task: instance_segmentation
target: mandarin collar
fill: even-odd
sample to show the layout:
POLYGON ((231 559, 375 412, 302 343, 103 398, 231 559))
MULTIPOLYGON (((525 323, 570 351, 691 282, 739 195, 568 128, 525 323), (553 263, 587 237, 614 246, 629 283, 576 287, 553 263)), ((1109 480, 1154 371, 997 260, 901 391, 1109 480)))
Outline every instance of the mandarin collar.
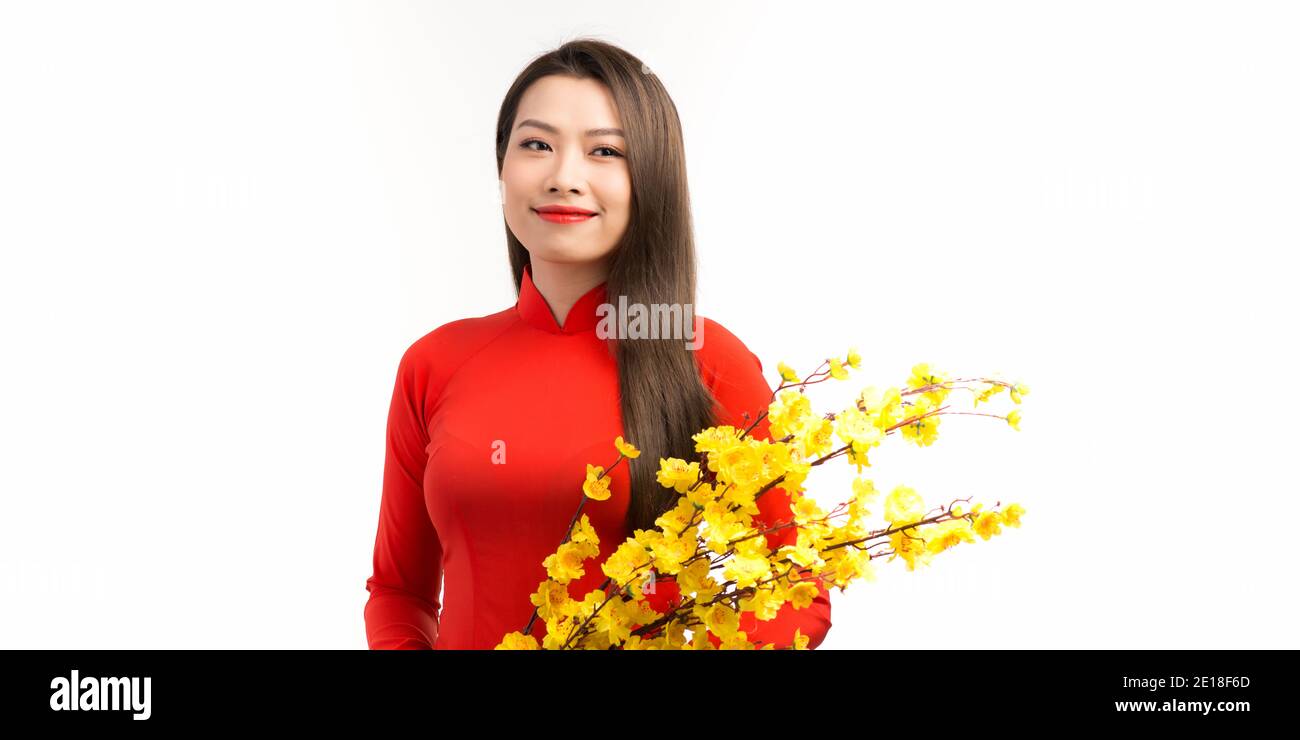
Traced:
POLYGON ((524 267, 517 302, 515 308, 521 319, 535 328, 554 334, 575 334, 594 331, 600 320, 597 310, 599 306, 606 302, 606 292, 607 282, 603 282, 591 289, 576 301, 565 318, 563 328, 557 323, 548 304, 533 282, 531 274, 531 263, 524 267))

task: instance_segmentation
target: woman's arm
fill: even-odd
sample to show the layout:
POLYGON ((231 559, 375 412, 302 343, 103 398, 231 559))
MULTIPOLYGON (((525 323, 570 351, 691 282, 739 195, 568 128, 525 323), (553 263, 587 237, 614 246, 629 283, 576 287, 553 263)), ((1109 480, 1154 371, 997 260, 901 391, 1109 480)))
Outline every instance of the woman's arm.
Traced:
POLYGON ((373 574, 365 583, 370 595, 363 611, 369 649, 432 649, 438 638, 442 573, 441 543, 429 517, 424 498, 423 483, 428 441, 422 413, 428 377, 412 346, 400 360, 387 422, 387 442, 379 520, 373 556, 373 574))
MULTIPOLYGON (((705 381, 720 405, 719 423, 745 430, 771 403, 772 389, 764 377, 761 360, 727 329, 714 321, 703 319, 705 327, 700 359, 705 381)), ((774 643, 774 648, 787 648, 793 644, 796 629, 809 638, 808 649, 814 649, 823 642, 831 626, 831 606, 828 588, 815 581, 819 592, 809 606, 798 610, 790 603, 782 604, 774 620, 758 621, 753 611, 741 613, 739 630, 745 631, 750 642, 774 643)), ((758 500, 759 515, 754 516, 756 526, 767 528, 790 520, 790 494, 779 486, 766 491, 758 500)), ((787 544, 794 544, 797 535, 792 527, 764 535, 772 552, 787 544)), ((764 417, 749 435, 755 439, 770 440, 768 419, 764 417)), ((716 645, 721 641, 711 633, 708 638, 716 645)))

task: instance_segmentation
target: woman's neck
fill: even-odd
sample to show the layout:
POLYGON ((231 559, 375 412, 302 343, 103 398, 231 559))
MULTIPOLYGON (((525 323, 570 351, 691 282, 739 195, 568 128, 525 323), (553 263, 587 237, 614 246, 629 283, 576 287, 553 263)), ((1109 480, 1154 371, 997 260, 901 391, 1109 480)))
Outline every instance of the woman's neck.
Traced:
POLYGON ((594 288, 607 280, 608 274, 607 262, 603 260, 583 263, 563 263, 549 262, 532 258, 530 262, 533 283, 548 305, 558 325, 564 326, 568 313, 580 298, 594 288))

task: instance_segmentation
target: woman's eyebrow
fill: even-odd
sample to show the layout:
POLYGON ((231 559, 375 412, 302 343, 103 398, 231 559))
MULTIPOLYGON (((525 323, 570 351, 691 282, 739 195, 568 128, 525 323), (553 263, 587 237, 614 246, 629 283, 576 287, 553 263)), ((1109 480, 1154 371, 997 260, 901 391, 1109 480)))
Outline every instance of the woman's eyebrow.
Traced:
MULTIPOLYGON (((550 133, 558 135, 560 132, 557 128, 547 123, 534 119, 525 119, 516 126, 517 129, 527 126, 532 126, 541 129, 550 133)), ((611 127, 607 128, 598 128, 590 129, 584 132, 586 136, 591 137, 608 135, 624 137, 624 131, 620 128, 611 127)))

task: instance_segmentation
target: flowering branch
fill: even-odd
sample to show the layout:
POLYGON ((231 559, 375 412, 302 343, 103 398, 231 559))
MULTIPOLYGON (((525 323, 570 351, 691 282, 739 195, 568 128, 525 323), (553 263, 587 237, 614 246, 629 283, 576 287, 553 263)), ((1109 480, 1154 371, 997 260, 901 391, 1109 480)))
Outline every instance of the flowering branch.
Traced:
MULTIPOLYGON (((923 447, 936 441, 941 415, 968 415, 1000 418, 1019 431, 1020 409, 1001 414, 954 410, 945 402, 951 390, 970 390, 975 406, 1006 390, 1017 406, 1029 388, 997 378, 949 378, 924 364, 915 365, 905 387, 864 388, 850 407, 837 413, 813 414, 805 388, 831 379, 844 380, 861 359, 853 349, 845 359, 830 358, 801 380, 784 362, 777 365, 782 379, 765 410, 744 429, 717 425, 694 435, 699 460, 659 459, 658 483, 681 494, 676 505, 656 519, 657 531, 637 530, 600 564, 607 578, 580 601, 572 598, 567 585, 583 573, 582 563, 600 553, 597 535, 583 509, 588 499, 608 500, 610 471, 641 452, 620 437, 614 441, 620 456, 607 468, 589 465, 582 498, 556 551, 543 562, 548 576, 531 598, 535 607, 523 632, 506 634, 498 649, 682 649, 711 649, 706 634, 723 648, 775 648, 774 642, 754 643, 737 627, 742 612, 754 611, 759 620, 771 619, 784 603, 806 608, 821 588, 874 579, 872 560, 903 558, 911 571, 952 547, 1001 534, 1002 525, 1018 527, 1025 509, 1016 503, 990 510, 965 498, 927 510, 922 498, 910 487, 898 485, 883 499, 883 527, 867 527, 868 508, 879 496, 872 481, 861 477, 869 452, 894 435, 923 447), (804 483, 811 469, 842 456, 858 468, 851 498, 825 513, 806 493, 804 483), (650 606, 642 585, 648 572, 650 579, 661 573, 677 582, 682 597, 660 612, 650 606), (778 486, 790 494, 789 517, 756 523, 758 499, 778 486), (793 529, 792 543, 771 549, 769 536, 793 529), (530 632, 540 616, 547 621, 546 637, 540 645, 530 632), (750 433, 767 419, 771 438, 757 441, 750 433), (836 448, 833 435, 845 442, 836 448)), ((804 649, 809 637, 796 632, 791 648, 804 649)))

